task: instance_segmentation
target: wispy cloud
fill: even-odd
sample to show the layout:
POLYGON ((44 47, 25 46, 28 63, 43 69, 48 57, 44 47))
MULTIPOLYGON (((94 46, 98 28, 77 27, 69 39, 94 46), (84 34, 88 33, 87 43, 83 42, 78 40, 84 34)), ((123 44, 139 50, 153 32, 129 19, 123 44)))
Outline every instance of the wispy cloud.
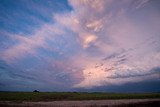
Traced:
MULTIPOLYGON (((16 43, 8 43, 7 48, 3 48, 3 52, 0 53, 0 58, 9 64, 14 64, 16 63, 24 66, 23 71, 28 70, 28 75, 35 75, 36 79, 41 79, 45 83, 61 86, 65 86, 68 84, 74 88, 92 88, 98 86, 107 86, 114 83, 116 85, 131 82, 143 81, 149 79, 159 79, 159 72, 158 72, 160 64, 160 57, 159 40, 160 42, 159 31, 160 26, 159 24, 160 14, 155 9, 147 8, 153 6, 154 3, 148 0, 123 0, 119 2, 112 0, 69 0, 68 2, 72 8, 72 10, 58 13, 53 13, 49 16, 51 17, 51 22, 44 23, 39 27, 33 30, 31 34, 14 34, 0 31, 10 39, 16 43), (35 64, 28 64, 30 69, 24 67, 30 62, 35 64), (25 61, 30 58, 34 61, 25 61)), ((50 10, 42 9, 43 6, 38 7, 35 3, 31 4, 36 7, 35 10, 46 16, 50 15, 44 12, 52 11, 50 10)))
POLYGON ((14 61, 12 60, 17 59, 23 57, 24 57, 28 54, 35 55, 36 53, 36 49, 41 47, 42 48, 50 48, 46 42, 47 39, 53 38, 58 35, 62 35, 64 32, 62 30, 58 29, 54 26, 50 25, 45 25, 40 29, 36 30, 34 34, 29 37, 28 37, 24 35, 14 35, 10 34, 10 37, 18 42, 16 45, 12 46, 6 50, 2 53, 3 59, 9 62, 10 61, 14 61))

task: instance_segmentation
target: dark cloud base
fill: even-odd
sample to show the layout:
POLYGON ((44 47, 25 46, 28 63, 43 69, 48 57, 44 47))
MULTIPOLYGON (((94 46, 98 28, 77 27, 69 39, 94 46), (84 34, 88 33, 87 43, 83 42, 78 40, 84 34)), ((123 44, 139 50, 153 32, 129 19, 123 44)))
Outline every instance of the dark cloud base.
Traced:
MULTIPOLYGON (((134 93, 149 92, 160 92, 160 80, 149 80, 151 81, 146 81, 134 83, 129 83, 117 86, 116 85, 108 86, 95 87, 91 89, 83 89, 83 88, 66 90, 64 86, 64 89, 60 88, 58 90, 60 91, 57 91, 57 90, 56 86, 54 89, 53 87, 49 89, 47 88, 46 90, 43 86, 43 89, 39 87, 36 88, 41 91, 42 92, 63 92, 63 91, 68 92, 107 92, 122 93, 134 93), (41 89, 38 89, 39 88, 41 89), (56 91, 55 90, 56 88, 56 91)), ((6 87, 2 84, 0 84, 0 89, 1 87, 0 91, 2 91, 30 91, 28 92, 33 91, 35 88, 31 89, 31 87, 29 90, 27 89, 28 88, 24 89, 24 87, 23 87, 19 89, 9 90, 12 88, 10 87, 6 87)))
POLYGON ((106 86, 97 87, 90 89, 78 89, 75 91, 90 92, 113 92, 118 93, 116 92, 120 93, 118 92, 122 93, 120 92, 125 93, 129 93, 127 92, 131 93, 130 92, 132 93, 137 92, 135 93, 144 92, 160 92, 160 79, 158 80, 149 80, 141 82, 130 83, 122 84, 124 85, 120 85, 116 86, 118 85, 106 86))

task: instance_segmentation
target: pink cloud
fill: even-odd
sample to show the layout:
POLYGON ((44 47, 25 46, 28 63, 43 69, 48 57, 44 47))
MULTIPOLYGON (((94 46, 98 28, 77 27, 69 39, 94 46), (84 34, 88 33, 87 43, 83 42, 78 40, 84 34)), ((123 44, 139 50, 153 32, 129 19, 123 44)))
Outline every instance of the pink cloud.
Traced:
MULTIPOLYGON (((145 25, 150 26, 150 24, 145 24, 145 21, 141 23, 143 25, 139 26, 138 21, 136 18, 139 15, 135 16, 130 15, 128 7, 131 5, 132 1, 123 0, 120 2, 109 0, 77 0, 70 0, 69 2, 73 9, 73 11, 62 14, 54 14, 55 24, 51 25, 45 25, 41 27, 41 29, 36 30, 34 34, 29 37, 24 36, 16 35, 14 39, 16 39, 19 43, 3 52, 3 56, 4 60, 9 61, 23 57, 28 54, 36 55, 37 54, 35 50, 40 47, 50 49, 46 41, 46 39, 54 40, 54 37, 62 34, 68 37, 73 34, 77 40, 78 44, 81 46, 78 52, 70 57, 66 60, 62 61, 51 61, 51 65, 52 64, 64 72, 57 73, 58 77, 64 74, 69 73, 74 81, 78 80, 79 81, 72 86, 74 87, 93 88, 91 87, 113 84, 122 84, 128 82, 142 81, 147 79, 154 78, 159 78, 155 73, 150 76, 144 74, 149 74, 151 69, 157 66, 160 66, 159 52, 156 51, 159 45, 152 47, 154 46, 148 45, 152 43, 150 41, 146 41, 147 39, 155 41, 157 37, 153 35, 151 36, 155 30, 145 28, 145 25), (115 57, 113 57, 104 61, 104 58, 111 55, 115 57), (112 54, 118 53, 116 56, 112 54), (153 62, 149 60, 152 58, 153 62), (127 78, 120 78, 125 77, 127 78)), ((138 8, 143 7, 148 1, 148 0, 140 2, 133 7, 136 8, 135 13, 138 11, 138 8)), ((159 16, 153 15, 157 21, 153 21, 155 22, 159 22, 159 16)), ((153 23, 152 27, 156 29, 159 28, 159 24, 155 27, 153 23)), ((159 35, 159 30, 156 31, 159 35)), ((151 19, 150 23, 153 22, 151 19)))
POLYGON ((9 48, 3 52, 2 53, 3 59, 7 61, 8 62, 12 62, 15 58, 15 60, 21 58, 25 57, 28 54, 32 54, 30 55, 36 56, 36 51, 35 51, 36 49, 41 47, 44 48, 48 48, 48 49, 50 48, 46 42, 46 39, 52 39, 59 34, 63 34, 64 32, 57 28, 56 27, 56 26, 49 25, 45 25, 43 26, 39 29, 36 30, 35 33, 29 36, 23 35, 14 35, 10 34, 10 37, 18 42, 17 44, 9 48))

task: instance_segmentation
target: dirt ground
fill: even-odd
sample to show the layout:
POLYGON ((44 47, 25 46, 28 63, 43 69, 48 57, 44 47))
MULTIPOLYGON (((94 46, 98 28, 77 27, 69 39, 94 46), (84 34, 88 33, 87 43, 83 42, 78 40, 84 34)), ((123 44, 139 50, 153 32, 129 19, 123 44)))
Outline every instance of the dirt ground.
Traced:
POLYGON ((0 107, 160 107, 160 99, 123 99, 121 100, 90 100, 86 101, 88 100, 82 101, 58 101, 42 102, 44 101, 38 102, 14 102, 4 101, 0 101, 0 107))

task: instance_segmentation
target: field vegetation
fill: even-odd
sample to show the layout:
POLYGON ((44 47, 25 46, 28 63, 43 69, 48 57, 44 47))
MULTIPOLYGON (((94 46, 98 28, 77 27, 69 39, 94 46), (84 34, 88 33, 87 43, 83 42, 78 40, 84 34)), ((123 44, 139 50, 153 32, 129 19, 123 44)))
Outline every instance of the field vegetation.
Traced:
POLYGON ((66 100, 64 101, 71 100, 98 100, 115 99, 141 99, 160 98, 160 93, 100 93, 96 92, 92 93, 82 92, 0 92, 0 101, 59 101, 66 100))

